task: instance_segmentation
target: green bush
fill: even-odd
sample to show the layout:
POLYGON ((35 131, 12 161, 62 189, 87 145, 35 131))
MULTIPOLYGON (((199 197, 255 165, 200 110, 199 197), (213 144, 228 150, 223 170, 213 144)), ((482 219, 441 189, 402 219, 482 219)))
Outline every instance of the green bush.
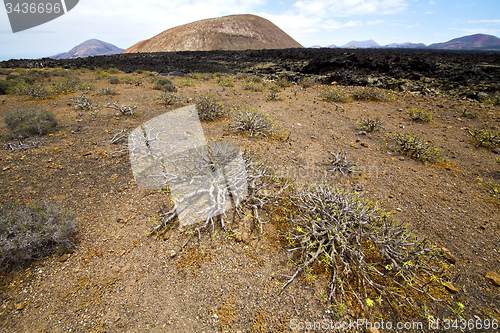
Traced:
POLYGON ((247 82, 260 83, 263 81, 262 77, 261 77, 257 75, 248 75, 246 78, 247 82))
POLYGON ((138 86, 142 85, 142 79, 140 78, 134 78, 129 76, 126 76, 122 77, 121 81, 126 84, 138 86))
POLYGON ((115 68, 111 67, 113 68, 109 68, 107 71, 108 73, 113 74, 118 74, 122 72, 119 69, 115 68))
POLYGON ((177 90, 170 80, 166 78, 159 78, 155 83, 152 89, 165 91, 169 92, 173 92, 177 91, 177 90))
POLYGON ((229 78, 223 77, 217 79, 217 82, 219 86, 228 87, 234 87, 234 85, 235 85, 233 80, 229 78))
POLYGON ((66 212, 60 210, 44 202, 33 202, 23 205, 10 203, 0 206, 0 272, 4 272, 7 269, 22 265, 30 261, 40 259, 57 251, 60 254, 71 250, 74 245, 74 238, 77 232, 77 227, 74 216, 66 212))
POLYGON ((397 133, 388 135, 388 138, 396 144, 393 147, 397 152, 402 153, 412 158, 422 161, 431 161, 431 162, 439 160, 441 153, 439 149, 428 142, 425 142, 422 138, 412 136, 408 134, 403 134, 397 133))
POLYGON ((111 74, 106 71, 99 69, 95 71, 95 79, 99 80, 102 79, 109 77, 111 74))
POLYGON ((58 122, 54 114, 50 111, 21 108, 19 109, 15 109, 8 112, 4 115, 4 121, 10 133, 8 135, 9 138, 24 138, 36 135, 44 135, 53 131, 57 128, 58 122))
POLYGON ((357 122, 360 128, 360 130, 366 131, 366 132, 370 133, 378 129, 379 128, 383 128, 382 123, 379 117, 378 117, 374 119, 366 118, 362 118, 357 122))
POLYGON ((178 80, 177 83, 180 86, 195 86, 195 82, 191 78, 187 77, 183 77, 178 80))
POLYGON ((462 115, 464 117, 470 119, 474 119, 478 118, 479 114, 476 111, 472 110, 463 110, 462 115))
POLYGON ((15 84, 16 83, 11 80, 1 80, 0 83, 0 95, 5 95, 9 93, 10 88, 14 86, 15 84))
POLYGON ((374 300, 388 302, 392 307, 405 304, 411 308, 413 304, 412 295, 423 295, 433 299, 440 292, 441 284, 445 282, 448 275, 448 266, 437 255, 436 247, 425 240, 418 239, 405 224, 392 219, 389 212, 384 211, 376 204, 361 197, 358 193, 345 190, 329 184, 319 184, 296 189, 288 206, 291 229, 284 234, 293 252, 297 254, 298 267, 293 275, 289 276, 283 288, 292 282, 299 273, 305 273, 306 278, 314 278, 313 272, 323 268, 330 280, 328 299, 334 301, 338 307, 356 303, 366 308, 373 305, 374 300))
POLYGON ((0 75, 8 75, 12 73, 12 70, 8 69, 0 68, 0 75))
POLYGON ((96 91, 96 94, 100 96, 106 95, 110 96, 119 94, 117 90, 114 89, 109 87, 104 87, 106 88, 101 88, 96 91))
POLYGON ((321 94, 322 99, 327 102, 332 102, 336 103, 338 102, 345 103, 350 101, 351 99, 347 94, 338 89, 329 89, 331 90, 322 91, 321 94))
POLYGON ((195 99, 195 104, 200 120, 213 120, 222 117, 225 113, 225 109, 222 103, 221 103, 214 97, 210 95, 198 95, 195 99))
POLYGON ((5 80, 15 80, 21 77, 17 76, 19 75, 12 74, 10 74, 6 76, 5 80))
POLYGON ((11 87, 8 91, 10 94, 21 95, 25 95, 30 97, 34 99, 48 99, 52 97, 51 93, 40 83, 29 84, 24 82, 18 82, 17 84, 11 87))
POLYGON ((406 110, 406 112, 410 117, 412 120, 421 122, 425 122, 430 123, 433 119, 433 115, 432 113, 425 110, 420 109, 416 108, 410 108, 406 110))
POLYGON ((355 88, 352 94, 353 99, 360 101, 367 101, 386 102, 394 101, 394 97, 390 94, 378 88, 364 87, 359 88, 355 88))
POLYGON ((500 131, 484 130, 473 129, 468 131, 476 147, 480 147, 495 148, 500 147, 500 131))
POLYGON ((292 84, 292 82, 288 81, 289 80, 285 77, 279 77, 279 78, 275 80, 275 84, 280 87, 282 88, 286 88, 291 86, 292 84))
POLYGON ((111 76, 108 81, 109 81, 110 84, 118 84, 120 83, 120 79, 118 77, 112 76, 111 76))
POLYGON ((316 84, 317 82, 315 78, 313 77, 304 77, 300 79, 299 84, 301 87, 305 89, 310 87, 316 84))
POLYGON ((168 105, 177 106, 183 105, 185 100, 186 100, 184 96, 180 94, 178 94, 174 92, 161 92, 157 97, 157 98, 160 102, 160 103, 168 105))
POLYGON ((249 82, 245 82, 243 85, 243 89, 246 90, 250 90, 256 92, 260 92, 265 90, 265 86, 259 83, 249 82))
POLYGON ((276 133, 276 126, 270 118, 268 114, 256 109, 241 109, 232 113, 229 122, 229 127, 234 130, 246 131, 249 132, 250 136, 270 136, 276 133))
POLYGON ((279 86, 275 84, 272 84, 268 86, 268 88, 269 92, 265 95, 265 98, 270 101, 277 101, 282 100, 285 98, 278 93, 283 89, 279 86))
POLYGON ((81 90, 86 87, 86 85, 82 83, 80 79, 78 77, 74 76, 67 76, 65 79, 59 80, 53 83, 51 89, 52 92, 56 94, 68 94, 81 90))

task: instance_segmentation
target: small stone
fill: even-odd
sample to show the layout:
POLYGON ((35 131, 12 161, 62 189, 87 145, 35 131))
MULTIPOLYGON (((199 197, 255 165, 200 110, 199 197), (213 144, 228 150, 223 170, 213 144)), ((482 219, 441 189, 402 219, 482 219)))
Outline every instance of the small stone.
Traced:
POLYGON ((454 294, 455 294, 459 292, 459 289, 458 289, 450 283, 445 283, 444 286, 447 290, 454 294))
POLYGON ((361 144, 362 147, 368 148, 369 146, 367 143, 363 142, 361 144))
POLYGON ((5 167, 1 170, 4 171, 6 171, 10 169, 10 167, 5 167))
POLYGON ((92 152, 87 152, 83 154, 84 157, 88 156, 92 154, 92 152))
POLYGON ((244 231, 241 233, 237 233, 235 237, 235 238, 238 242, 242 242, 246 244, 249 243, 250 239, 250 234, 248 232, 244 231))
POLYGON ((493 285, 500 287, 500 275, 495 272, 494 272, 491 271, 486 274, 485 278, 490 281, 493 285))
POLYGON ((447 248, 442 247, 441 250, 442 251, 445 258, 453 264, 454 264, 458 261, 457 257, 452 254, 447 248))
POLYGON ((172 232, 170 231, 166 231, 168 232, 163 233, 161 236, 164 241, 165 241, 171 238, 172 232))
POLYGON ((25 308, 26 304, 23 302, 19 303, 16 305, 16 310, 19 311, 23 310, 25 308))
POLYGON ((70 258, 71 256, 71 254, 67 253, 69 254, 65 254, 59 257, 58 260, 60 262, 64 262, 70 258))
POLYGON ((380 331, 378 329, 374 328, 367 328, 365 332, 366 333, 379 333, 380 331))
POLYGON ((496 154, 500 154, 500 148, 497 148, 492 151, 496 154))
POLYGON ((396 208, 396 211, 401 212, 402 212, 402 209, 400 208, 396 208))
POLYGON ((367 133, 366 131, 361 131, 357 133, 359 134, 357 135, 365 135, 366 137, 367 133))
POLYGON ((126 218, 118 218, 117 221, 117 223, 121 223, 124 224, 128 221, 127 220, 126 218))

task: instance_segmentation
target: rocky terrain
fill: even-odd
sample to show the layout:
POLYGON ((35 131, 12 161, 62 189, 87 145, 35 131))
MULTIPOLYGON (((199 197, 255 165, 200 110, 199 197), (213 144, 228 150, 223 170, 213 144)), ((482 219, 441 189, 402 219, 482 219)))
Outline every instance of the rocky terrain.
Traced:
MULTIPOLYGON (((495 273, 500 273, 500 236, 498 186, 500 180, 499 147, 481 147, 471 134, 477 129, 497 133, 500 128, 499 88, 500 57, 499 53, 386 50, 323 50, 292 49, 284 50, 153 53, 63 60, 44 59, 44 69, 26 70, 35 60, 2 61, 0 79, 33 75, 47 90, 66 78, 86 84, 82 91, 56 94, 43 100, 12 94, 0 96, 0 118, 11 109, 35 107, 52 111, 61 123, 55 132, 45 136, 12 141, 7 138, 7 127, 0 128, 0 204, 11 201, 47 200, 76 214, 79 228, 76 246, 71 253, 57 254, 0 276, 0 329, 4 332, 302 332, 293 323, 357 321, 422 323, 396 332, 431 332, 450 331, 442 326, 434 330, 429 323, 472 319, 474 327, 451 329, 458 332, 494 332, 476 324, 500 320, 500 289, 495 273), (382 300, 362 309, 355 301, 344 309, 327 300, 329 273, 318 268, 298 276, 285 290, 280 288, 297 267, 297 258, 279 235, 281 217, 272 210, 264 212, 263 230, 245 214, 229 222, 224 230, 219 223, 186 242, 196 231, 175 226, 160 235, 147 235, 171 201, 165 191, 141 189, 134 180, 125 140, 114 140, 119 133, 128 133, 145 122, 176 108, 159 100, 160 91, 154 89, 159 79, 170 78, 185 106, 202 94, 212 94, 230 113, 215 121, 202 121, 203 133, 209 142, 228 141, 256 154, 256 158, 298 185, 327 181, 378 203, 419 237, 431 241, 449 267, 449 274, 437 297, 444 302, 418 299, 414 311, 394 307, 382 300), (231 111, 246 107, 263 111, 280 126, 281 135, 274 137, 253 136, 229 128, 231 111), (420 137, 440 150, 441 160, 424 162, 395 151, 389 137, 398 132, 420 137), (353 97, 364 86, 385 88, 373 91, 392 98, 380 100, 353 99, 329 103, 323 92, 334 90, 353 97), (354 172, 343 174, 327 168, 332 162, 332 154, 344 151, 355 164, 354 172), (360 129, 360 118, 380 119, 381 127, 371 133, 360 129), (432 122, 413 120, 409 111, 416 108, 432 114, 432 122), (134 117, 105 106, 112 104, 136 106, 134 117), (84 93, 95 108, 81 109, 75 101, 84 93), (251 88, 262 84, 263 90, 251 88)), ((331 328, 332 332, 375 332, 362 327, 348 330, 331 328)))
MULTIPOLYGON (((49 67, 103 69, 114 67, 126 72, 132 72, 138 70, 148 70, 160 73, 178 72, 183 73, 206 72, 235 73, 248 71, 255 74, 284 75, 291 81, 298 81, 302 75, 318 75, 321 82, 329 84, 333 82, 344 85, 371 86, 410 92, 417 92, 427 95, 445 95, 457 98, 467 98, 479 101, 491 100, 495 102, 498 97, 500 77, 500 52, 444 51, 427 50, 349 49, 286 49, 282 50, 213 51, 181 52, 142 54, 137 53, 65 60, 42 59, 44 65, 49 67)), ((0 67, 32 67, 36 62, 28 60, 8 60, 0 63, 0 67)))

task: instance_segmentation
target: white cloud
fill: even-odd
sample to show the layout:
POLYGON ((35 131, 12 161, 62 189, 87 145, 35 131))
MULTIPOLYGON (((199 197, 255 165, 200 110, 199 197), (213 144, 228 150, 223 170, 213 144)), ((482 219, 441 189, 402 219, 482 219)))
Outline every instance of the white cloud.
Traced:
POLYGON ((328 16, 335 16, 339 17, 355 15, 378 14, 378 15, 399 13, 407 8, 408 4, 406 0, 298 0, 293 6, 294 9, 301 13, 309 15, 328 16))
POLYGON ((376 25, 386 23, 386 21, 384 20, 377 20, 373 21, 370 21, 366 22, 366 25, 376 25))
POLYGON ((500 24, 500 19, 484 19, 482 20, 468 20, 467 23, 471 23, 473 24, 477 23, 492 24, 500 24))
POLYGON ((495 35, 499 33, 500 31, 500 29, 487 29, 482 27, 478 27, 476 28, 452 28, 452 30, 460 31, 465 32, 471 34, 482 34, 495 35))

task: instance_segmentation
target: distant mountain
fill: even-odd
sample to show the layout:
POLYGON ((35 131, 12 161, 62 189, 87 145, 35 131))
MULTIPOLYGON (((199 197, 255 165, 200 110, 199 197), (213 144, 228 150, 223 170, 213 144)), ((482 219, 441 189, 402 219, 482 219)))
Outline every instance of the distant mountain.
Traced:
POLYGON ((363 41, 352 41, 340 47, 343 48, 376 48, 380 47, 380 45, 374 41, 370 39, 371 40, 363 41))
POLYGON ((308 48, 318 48, 316 49, 323 48, 337 48, 337 46, 333 44, 329 45, 325 47, 324 47, 320 45, 313 45, 308 48))
POLYGON ((424 48, 428 47, 424 44, 422 43, 412 43, 406 42, 408 43, 394 43, 387 45, 383 46, 383 48, 408 48, 412 49, 417 48, 424 48))
POLYGON ((84 42, 73 48, 68 52, 49 57, 55 59, 69 59, 83 57, 103 55, 109 55, 121 53, 124 50, 113 45, 96 39, 91 39, 84 42))
POLYGON ((491 35, 479 34, 475 34, 450 40, 450 41, 442 43, 437 43, 429 45, 428 48, 433 49, 456 50, 500 50, 500 38, 491 35))
POLYGON ((226 50, 269 49, 302 48, 300 44, 278 27, 268 20, 258 16, 245 14, 247 15, 232 15, 216 18, 202 20, 179 26, 169 29, 147 40, 142 41, 125 50, 123 53, 154 52, 197 51, 226 50))

